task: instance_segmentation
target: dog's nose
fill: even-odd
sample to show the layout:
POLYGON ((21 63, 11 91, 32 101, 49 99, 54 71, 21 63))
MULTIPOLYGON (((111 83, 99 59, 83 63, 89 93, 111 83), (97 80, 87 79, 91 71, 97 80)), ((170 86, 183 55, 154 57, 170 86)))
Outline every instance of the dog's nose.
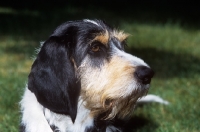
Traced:
POLYGON ((143 83, 144 84, 149 84, 151 81, 152 76, 153 78, 154 72, 151 68, 144 66, 138 66, 136 67, 135 76, 138 80, 139 81, 143 83))

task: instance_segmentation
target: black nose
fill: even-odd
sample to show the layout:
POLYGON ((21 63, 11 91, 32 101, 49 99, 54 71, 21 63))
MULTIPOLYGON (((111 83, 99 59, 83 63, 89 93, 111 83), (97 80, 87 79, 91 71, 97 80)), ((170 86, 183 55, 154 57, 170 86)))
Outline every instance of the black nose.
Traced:
POLYGON ((152 76, 153 78, 154 72, 151 68, 144 66, 138 66, 136 67, 135 76, 138 80, 139 81, 143 83, 144 84, 149 84, 151 81, 152 76))

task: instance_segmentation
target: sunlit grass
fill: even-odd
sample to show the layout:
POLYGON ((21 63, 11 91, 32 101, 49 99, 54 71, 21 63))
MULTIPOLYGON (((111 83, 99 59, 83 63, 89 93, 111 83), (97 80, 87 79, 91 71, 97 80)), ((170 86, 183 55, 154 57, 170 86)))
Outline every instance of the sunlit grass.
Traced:
MULTIPOLYGON (((30 43, 29 41, 25 41, 23 37, 20 39, 14 39, 15 36, 5 36, 0 38, 0 91, 0 131, 5 132, 18 132, 19 116, 20 111, 18 105, 18 104, 22 95, 23 89, 25 86, 27 80, 27 76, 30 69, 32 63, 32 59, 30 57, 28 52, 31 50, 25 51, 23 50, 24 46, 26 46, 30 43)), ((32 46, 28 47, 31 48, 32 46)), ((30 49, 33 50, 35 49, 30 49)))
POLYGON ((143 24, 135 23, 131 24, 125 23, 127 24, 123 24, 123 26, 126 30, 132 34, 132 37, 129 38, 130 42, 134 44, 135 47, 139 46, 139 47, 143 46, 148 47, 154 47, 157 49, 162 49, 180 53, 186 52, 190 54, 199 54, 199 50, 200 36, 200 31, 198 30, 189 30, 182 27, 178 24, 169 23, 163 24, 143 24))

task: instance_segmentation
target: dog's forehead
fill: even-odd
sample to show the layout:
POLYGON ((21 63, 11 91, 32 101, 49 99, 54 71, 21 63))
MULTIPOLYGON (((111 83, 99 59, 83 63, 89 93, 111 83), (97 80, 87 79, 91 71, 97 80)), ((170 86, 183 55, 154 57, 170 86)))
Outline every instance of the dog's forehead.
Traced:
POLYGON ((114 37, 115 38, 119 40, 121 42, 125 40, 130 35, 126 33, 124 33, 124 32, 120 30, 112 29, 107 25, 103 22, 102 21, 94 20, 85 19, 84 22, 91 24, 92 24, 98 28, 102 29, 100 30, 101 31, 95 34, 95 38, 91 41, 98 41, 105 45, 107 45, 110 39, 114 37))

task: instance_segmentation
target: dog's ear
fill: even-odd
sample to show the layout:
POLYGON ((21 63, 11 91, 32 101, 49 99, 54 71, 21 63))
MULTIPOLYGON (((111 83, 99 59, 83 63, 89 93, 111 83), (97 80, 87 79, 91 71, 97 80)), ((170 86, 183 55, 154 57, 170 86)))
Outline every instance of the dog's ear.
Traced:
POLYGON ((77 26, 71 23, 65 23, 57 28, 47 41, 45 41, 41 48, 35 61, 32 66, 31 73, 30 71, 28 82, 28 86, 29 90, 33 92, 36 96, 39 103, 54 112, 61 114, 65 114, 70 116, 74 123, 76 117, 77 111, 78 99, 80 92, 80 83, 77 79, 75 75, 75 65, 71 58, 73 58, 73 53, 76 43, 76 38, 77 26))

